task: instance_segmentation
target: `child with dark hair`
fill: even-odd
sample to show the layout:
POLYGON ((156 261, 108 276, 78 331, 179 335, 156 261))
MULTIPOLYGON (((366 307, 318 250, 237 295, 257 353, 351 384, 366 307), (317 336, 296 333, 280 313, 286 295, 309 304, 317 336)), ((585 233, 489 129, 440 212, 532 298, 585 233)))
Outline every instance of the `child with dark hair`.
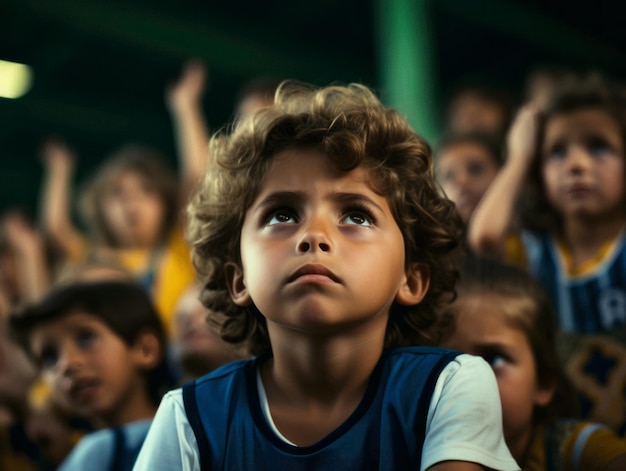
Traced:
POLYGON ((559 314, 559 326, 566 330, 587 333, 605 332, 626 325, 623 308, 626 304, 626 286, 622 275, 626 269, 623 229, 626 216, 624 145, 626 134, 626 104, 618 89, 597 75, 586 79, 574 80, 564 84, 545 109, 541 110, 531 104, 522 109, 508 139, 508 156, 506 164, 477 209, 470 228, 470 242, 475 250, 483 252, 501 248, 515 218, 518 199, 523 201, 522 237, 529 271, 548 289, 559 314))
POLYGON ((544 109, 530 103, 520 111, 509 137, 507 162, 474 213, 468 235, 470 246, 479 253, 503 254, 507 260, 523 260, 530 273, 547 291, 556 308, 559 328, 565 333, 559 346, 566 355, 567 369, 573 381, 581 392, 585 417, 611 425, 620 434, 626 433, 626 400, 623 393, 626 383, 626 280, 626 249, 624 228, 626 220, 626 167, 625 162, 626 102, 619 86, 598 75, 564 81, 544 109), (519 253, 515 253, 507 242, 512 229, 517 234, 519 253))
POLYGON ((454 202, 461 217, 465 222, 469 220, 480 200, 497 174, 503 162, 502 150, 498 139, 491 135, 481 132, 468 132, 466 133, 450 133, 444 136, 439 143, 435 157, 435 162, 437 179, 448 197, 454 202))
MULTIPOLYGON (((92 259, 111 258, 132 274, 151 294, 167 331, 171 328, 173 311, 178 298, 193 281, 194 275, 189 255, 189 249, 183 238, 180 208, 181 190, 176 176, 160 154, 149 148, 135 145, 126 146, 106 159, 85 186, 79 202, 79 208, 88 229, 87 237, 75 227, 70 216, 70 191, 74 159, 68 147, 59 141, 49 141, 44 147, 46 178, 44 186, 43 217, 45 231, 66 256, 73 267, 92 259)), ((189 182, 194 178, 185 177, 189 182)))
POLYGON ((441 345, 482 357, 491 364, 497 379, 503 410, 503 424, 506 441, 514 457, 524 470, 533 471, 564 469, 579 469, 587 471, 622 470, 626 465, 626 441, 617 437, 607 426, 577 420, 577 399, 555 348, 557 334, 552 304, 543 291, 527 273, 519 268, 488 259, 469 259, 461 273, 461 280, 457 289, 458 297, 443 317, 447 324, 454 326, 444 337, 441 345))
POLYGON ((279 87, 275 104, 240 122, 232 133, 213 137, 211 151, 215 159, 189 209, 189 236, 206 306, 221 315, 221 334, 228 342, 245 342, 257 357, 228 365, 165 395, 136 464, 136 470, 217 469, 418 469, 442 470, 519 469, 504 444, 497 387, 490 367, 481 359, 427 346, 436 343, 435 323, 437 311, 452 298, 462 224, 452 203, 440 193, 433 177, 430 148, 396 111, 385 108, 369 89, 358 84, 320 88, 288 82, 279 87))
POLYGON ((60 286, 54 289, 40 302, 13 316, 10 321, 11 330, 21 344, 39 366, 43 380, 49 385, 54 396, 64 408, 89 420, 100 430, 84 437, 59 468, 63 470, 131 469, 163 393, 171 387, 171 376, 165 360, 165 333, 159 317, 144 289, 133 283, 117 281, 76 283, 60 286))
POLYGON ((444 128, 450 132, 458 132, 463 133, 476 131, 490 134, 500 139, 506 134, 514 109, 514 101, 508 92, 501 87, 479 80, 468 80, 457 87, 449 99, 446 111, 446 120, 444 128))

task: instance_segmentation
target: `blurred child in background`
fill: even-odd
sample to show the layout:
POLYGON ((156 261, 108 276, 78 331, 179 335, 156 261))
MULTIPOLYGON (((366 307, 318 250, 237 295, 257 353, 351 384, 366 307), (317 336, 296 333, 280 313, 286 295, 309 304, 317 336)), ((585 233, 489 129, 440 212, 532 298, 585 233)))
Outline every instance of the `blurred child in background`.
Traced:
POLYGON ((150 292, 168 332, 171 328, 173 311, 178 298, 193 281, 194 275, 187 246, 182 235, 180 204, 181 191, 176 177, 159 155, 144 147, 128 146, 108 158, 96 172, 93 179, 86 185, 80 201, 80 208, 89 230, 87 239, 72 223, 70 207, 70 191, 74 158, 66 145, 50 140, 44 147, 44 157, 47 171, 43 194, 42 208, 45 230, 74 266, 92 258, 107 258, 116 260, 118 264, 132 273, 136 280, 150 292))
POLYGON ((444 337, 443 346, 483 357, 492 367, 495 373, 502 403, 505 440, 513 455, 524 471, 538 471, 564 469, 578 469, 588 471, 626 470, 626 441, 617 437, 608 427, 576 420, 577 398, 568 381, 555 348, 556 329, 552 304, 532 278, 521 269, 489 259, 470 259, 465 265, 458 288, 458 296, 446 315, 451 317, 453 329, 444 337))
POLYGON ((620 94, 597 76, 587 80, 571 82, 558 93, 544 111, 531 104, 522 109, 508 139, 508 157, 507 162, 476 210, 470 229, 470 242, 475 250, 485 252, 501 249, 510 226, 515 218, 516 204, 525 188, 530 192, 524 202, 529 205, 521 236, 528 269, 547 289, 557 308, 560 329, 585 333, 605 332, 626 325, 626 280, 623 275, 626 271, 626 250, 623 231, 626 214, 626 188, 624 156, 624 145, 626 134, 626 108, 620 94))
POLYGON ((216 323, 217 313, 209 311, 200 301, 199 297, 201 290, 197 285, 189 289, 181 298, 175 310, 175 326, 172 339, 172 358, 180 370, 181 375, 180 382, 183 383, 199 377, 229 362, 250 357, 246 350, 245 346, 238 346, 225 341, 220 335, 216 323))
POLYGON ((103 281, 66 284, 56 287, 43 300, 11 318, 11 328, 26 350, 39 366, 43 378, 60 404, 69 410, 90 420, 100 430, 85 436, 62 464, 61 470, 118 470, 131 469, 162 395, 172 384, 165 357, 165 334, 159 317, 143 288, 136 284, 122 281, 103 281))
POLYGON ((532 103, 521 109, 509 136, 507 162, 481 201, 470 224, 468 239, 474 251, 502 255, 508 260, 523 259, 532 276, 545 288, 556 308, 559 329, 563 332, 559 343, 570 376, 581 393, 583 413, 586 417, 609 424, 620 434, 626 431, 626 400, 623 393, 626 383, 626 251, 624 227, 626 216, 626 167, 625 163, 626 113, 625 101, 620 87, 597 75, 584 78, 575 78, 563 83, 544 109, 532 103), (517 236, 522 254, 515 254, 506 243, 512 227, 521 218, 521 229, 517 236), (518 217, 518 203, 523 211, 518 217))
POLYGON ((282 80, 269 77, 258 77, 245 83, 240 89, 237 96, 235 105, 236 115, 238 119, 245 119, 251 116, 259 110, 273 105, 275 92, 282 80))
POLYGON ((514 108, 514 103, 508 92, 500 88, 478 80, 473 80, 459 86, 450 97, 446 109, 446 119, 444 127, 445 131, 455 133, 480 132, 489 134, 501 140, 505 135, 511 120, 514 108))
POLYGON ((436 172, 437 178, 448 198, 454 202, 463 221, 468 222, 480 200, 495 177, 502 164, 502 152, 498 140, 491 135, 480 132, 471 132, 467 133, 452 133, 445 135, 439 143, 435 157, 436 172))

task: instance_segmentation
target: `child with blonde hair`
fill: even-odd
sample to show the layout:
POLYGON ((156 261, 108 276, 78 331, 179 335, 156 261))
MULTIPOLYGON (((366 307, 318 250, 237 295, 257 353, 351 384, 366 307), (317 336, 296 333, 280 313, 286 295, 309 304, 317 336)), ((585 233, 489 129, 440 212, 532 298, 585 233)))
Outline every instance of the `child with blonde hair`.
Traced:
POLYGON ((519 469, 504 443, 496 384, 489 366, 481 359, 427 346, 436 342, 435 323, 437 310, 451 299, 456 275, 456 256, 461 243, 462 224, 452 203, 441 194, 434 180, 430 148, 396 111, 385 108, 369 89, 358 84, 320 88, 286 82, 278 90, 275 104, 242 121, 230 134, 213 137, 211 151, 214 159, 189 209, 189 237, 206 307, 223 314, 221 332, 226 341, 246 342, 257 358, 232 363, 167 394, 162 402, 136 464, 136 470, 215 469, 416 469, 442 470, 519 469))
POLYGON ((443 317, 447 326, 452 326, 441 342, 443 346, 482 357, 492 366, 497 380, 502 403, 504 435, 508 446, 517 461, 525 471, 572 469, 591 471, 626 469, 626 441, 619 438, 606 426, 577 420, 577 397, 570 384, 555 348, 557 335, 552 304, 532 278, 519 268, 492 260, 476 258, 468 261, 461 274, 457 298, 443 317))

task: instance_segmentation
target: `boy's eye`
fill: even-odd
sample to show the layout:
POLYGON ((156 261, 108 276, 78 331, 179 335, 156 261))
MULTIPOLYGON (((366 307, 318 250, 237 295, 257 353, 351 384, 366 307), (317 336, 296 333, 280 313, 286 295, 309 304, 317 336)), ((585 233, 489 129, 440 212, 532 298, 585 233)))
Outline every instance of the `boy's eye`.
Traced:
POLYGON ((601 156, 611 152, 612 150, 611 146, 603 139, 597 138, 599 139, 593 139, 588 142, 586 147, 589 153, 593 156, 601 156))
POLYGON ((488 354, 482 355, 484 359, 488 362, 493 369, 497 369, 497 368, 501 367, 507 363, 507 359, 502 355, 495 353, 490 353, 492 354, 488 354))
POLYGON ((285 209, 279 209, 271 212, 265 217, 266 225, 270 226, 274 225, 283 224, 293 224, 297 223, 297 219, 296 215, 293 210, 285 209))
POLYGON ((58 361, 58 353, 56 349, 52 348, 45 348, 39 356, 39 364, 43 370, 49 370, 55 367, 58 361))
POLYGON ((472 162, 468 165, 467 170, 468 174, 474 177, 476 177, 481 176, 484 172, 485 174, 485 166, 483 163, 477 162, 472 162))
POLYGON ((344 211, 344 215, 340 221, 342 224, 363 226, 367 227, 373 225, 375 222, 375 218, 371 211, 366 207, 358 206, 356 207, 349 207, 344 211))
POLYGON ((454 172, 452 171, 445 171, 447 172, 443 172, 441 176, 441 181, 445 182, 449 182, 453 180, 455 176, 454 172))
POLYGON ((548 150, 547 154, 547 158, 550 159, 555 159, 559 160, 565 158, 565 157, 567 153, 567 149, 565 145, 554 145, 548 150))
POLYGON ((94 343, 96 341, 97 337, 96 333, 86 330, 85 331, 81 331, 77 333, 76 337, 76 341, 79 346, 83 348, 87 348, 91 347, 94 343))
POLYGON ((372 222, 369 216, 361 212, 353 212, 348 214, 343 218, 341 222, 345 224, 352 225, 371 226, 372 222))

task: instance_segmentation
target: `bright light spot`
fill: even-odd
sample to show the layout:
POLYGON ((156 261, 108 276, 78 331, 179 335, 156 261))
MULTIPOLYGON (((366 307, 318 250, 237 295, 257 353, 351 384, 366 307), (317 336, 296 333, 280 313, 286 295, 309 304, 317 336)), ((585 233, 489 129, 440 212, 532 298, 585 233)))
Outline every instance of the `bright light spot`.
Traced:
POLYGON ((17 63, 8 61, 0 60, 0 97, 13 99, 21 97, 30 89, 32 82, 32 72, 30 67, 24 64, 17 63))

